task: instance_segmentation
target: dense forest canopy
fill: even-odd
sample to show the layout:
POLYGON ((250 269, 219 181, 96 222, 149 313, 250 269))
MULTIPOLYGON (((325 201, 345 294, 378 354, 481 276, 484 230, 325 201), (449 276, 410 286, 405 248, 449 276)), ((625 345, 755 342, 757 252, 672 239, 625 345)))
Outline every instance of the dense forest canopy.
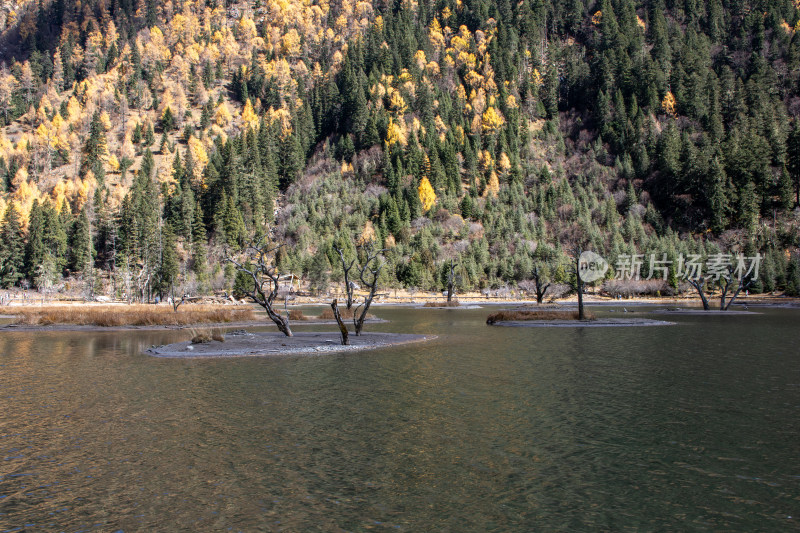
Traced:
MULTIPOLYGON (((740 253, 765 258, 754 291, 800 292, 800 0, 566 0, 321 1, 273 0, 251 2, 122 0, 22 2, 0 12, 0 282, 1 286, 76 287, 146 298, 180 283, 199 293, 232 288, 235 275, 219 258, 272 228, 272 237, 287 242, 277 259, 280 270, 302 276, 317 291, 342 277, 337 247, 355 256, 359 244, 373 242, 386 249, 383 285, 438 290, 446 283, 451 258, 457 261, 459 290, 522 286, 538 266, 556 283, 567 280, 566 251, 575 244, 596 250, 613 262, 622 256, 740 253)), ((681 289, 675 268, 659 292, 681 289)))

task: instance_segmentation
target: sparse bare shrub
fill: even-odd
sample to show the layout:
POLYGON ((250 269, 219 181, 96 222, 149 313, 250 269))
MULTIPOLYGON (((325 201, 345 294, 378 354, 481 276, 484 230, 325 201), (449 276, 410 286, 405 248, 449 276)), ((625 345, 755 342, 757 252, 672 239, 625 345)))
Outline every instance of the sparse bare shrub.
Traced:
MULTIPOLYGON (((505 310, 494 313, 487 317, 487 324, 491 325, 498 322, 517 321, 536 321, 559 320, 579 320, 579 312, 576 310, 551 310, 544 309, 540 310, 505 310)), ((593 319, 596 317, 591 313, 585 310, 585 319, 593 319)))
POLYGON ((459 233, 462 229, 464 225, 464 219, 459 215, 451 215, 443 224, 443 229, 447 232, 449 232, 455 235, 459 233))
POLYGON ((667 295, 672 293, 671 288, 666 281, 662 279, 642 280, 619 280, 615 279, 606 281, 602 284, 602 292, 614 297, 618 297, 628 298, 649 295, 647 296, 667 295))
POLYGON ((303 311, 299 309, 292 309, 290 310, 289 311, 289 316, 290 320, 294 321, 298 320, 302 321, 304 320, 308 320, 308 317, 304 315, 303 311))
POLYGON ((552 283, 549 288, 547 294, 550 302, 552 301, 563 298, 570 294, 573 291, 569 285, 560 283, 552 283))
POLYGON ((641 204, 637 203, 631 207, 629 211, 629 215, 634 215, 640 217, 638 218, 643 218, 646 210, 645 206, 641 204))
POLYGON ((411 227, 416 230, 424 228, 432 223, 431 219, 424 217, 419 217, 411 221, 411 227))
POLYGON ((447 301, 441 302, 426 302, 422 307, 433 308, 448 308, 459 307, 460 305, 458 300, 452 300, 448 302, 447 301))

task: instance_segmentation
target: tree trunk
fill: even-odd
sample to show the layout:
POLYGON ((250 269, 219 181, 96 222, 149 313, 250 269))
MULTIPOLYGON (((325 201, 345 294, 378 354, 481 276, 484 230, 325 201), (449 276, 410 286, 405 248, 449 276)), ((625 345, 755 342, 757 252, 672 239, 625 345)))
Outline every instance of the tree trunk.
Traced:
POLYGON ((290 337, 294 337, 290 327, 288 318, 284 317, 280 314, 276 313, 272 310, 271 306, 264 306, 270 319, 275 323, 278 328, 285 336, 290 337))
POLYGON ((585 320, 585 314, 583 300, 583 281, 578 271, 576 271, 577 284, 578 292, 578 314, 579 312, 578 320, 585 320))
POLYGON ((338 308, 338 304, 335 298, 331 304, 331 306, 335 318, 340 330, 342 339, 341 344, 344 345, 350 345, 349 338, 349 334, 347 329, 341 318, 338 308))
POLYGON ((546 292, 550 285, 549 283, 542 288, 538 281, 536 281, 536 292, 537 304, 542 304, 545 296, 546 292))
POLYGON ((730 280, 726 280, 724 287, 721 287, 720 304, 720 310, 723 311, 727 310, 726 301, 726 297, 729 290, 730 285, 731 281, 730 280))
POLYGON ((705 294, 702 287, 705 281, 701 279, 699 282, 696 280, 689 280, 690 285, 694 287, 698 293, 702 301, 703 309, 707 311, 710 310, 709 303, 705 294))
POLYGON ((358 309, 357 307, 354 313, 354 321, 355 335, 360 337, 364 322, 366 319, 368 310, 371 304, 374 297, 374 290, 372 290, 369 295, 365 297, 365 301, 364 306, 359 315, 358 309))
POLYGON ((740 282, 736 290, 726 305, 724 310, 728 310, 733 303, 736 299, 742 290, 747 290, 751 284, 751 282, 744 283, 740 282))
POLYGON ((449 304, 452 300, 453 289, 454 283, 454 265, 451 259, 450 265, 450 269, 448 279, 447 290, 448 292, 447 297, 447 301, 449 304))

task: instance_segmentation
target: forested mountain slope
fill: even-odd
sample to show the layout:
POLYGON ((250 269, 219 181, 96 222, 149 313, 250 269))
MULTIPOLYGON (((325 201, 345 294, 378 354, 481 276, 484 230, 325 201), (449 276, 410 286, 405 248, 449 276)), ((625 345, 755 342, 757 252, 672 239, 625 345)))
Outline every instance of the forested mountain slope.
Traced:
MULTIPOLYGON (((673 262, 680 254, 761 253, 764 258, 756 290, 797 292, 800 185, 800 4, 796 1, 693 0, 443 1, 379 1, 161 2, 59 0, 6 7, 1 45, 0 96, 0 255, 1 285, 74 286, 151 294, 181 282, 200 292, 231 287, 233 275, 220 266, 220 257, 273 227, 275 237, 288 243, 277 258, 282 271, 301 275, 317 290, 339 276, 337 245, 354 255, 357 244, 371 241, 386 249, 385 285, 439 289, 450 258, 458 262, 461 289, 516 285, 529 278, 536 263, 556 282, 566 279, 565 248, 578 243, 602 253, 610 262, 633 253, 667 255, 673 262)), ((669 282, 680 285, 673 267, 669 282)))

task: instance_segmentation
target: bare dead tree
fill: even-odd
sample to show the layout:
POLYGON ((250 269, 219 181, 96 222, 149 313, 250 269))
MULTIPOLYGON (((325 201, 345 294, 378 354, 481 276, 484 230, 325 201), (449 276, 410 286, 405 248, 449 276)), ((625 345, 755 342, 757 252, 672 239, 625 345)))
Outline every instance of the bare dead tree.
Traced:
POLYGON ((343 272, 344 274, 344 282, 346 294, 346 307, 348 310, 352 308, 353 304, 353 296, 354 284, 350 281, 349 276, 350 271, 353 267, 356 261, 355 257, 348 264, 344 256, 343 250, 335 245, 334 249, 339 254, 343 272))
POLYGON ((534 264, 532 272, 532 279, 536 296, 537 304, 542 304, 547 291, 550 287, 550 282, 547 282, 542 268, 538 264, 534 264))
POLYGON ((175 285, 171 283, 170 289, 170 293, 171 303, 175 312, 177 313, 180 306, 182 304, 187 300, 188 294, 184 293, 179 302, 176 296, 175 285))
POLYGON ((275 254, 284 244, 273 245, 259 241, 247 247, 245 253, 254 262, 253 266, 237 261, 231 257, 227 256, 224 261, 232 263, 238 271, 243 273, 251 278, 253 282, 253 290, 243 292, 259 305, 264 308, 268 316, 276 325, 281 332, 288 337, 292 337, 293 333, 290 328, 288 316, 284 317, 274 310, 273 304, 278 294, 280 276, 273 264, 275 254))
POLYGON ((727 311, 738 296, 742 290, 748 290, 753 281, 750 276, 744 276, 740 278, 733 277, 734 269, 732 265, 728 265, 728 275, 720 277, 720 287, 722 291, 720 298, 720 311, 727 311), (726 297, 729 291, 734 285, 737 287, 726 305, 726 297))
POLYGON ((455 264, 453 259, 450 260, 447 282, 447 301, 449 304, 452 300, 452 297, 454 293, 454 285, 456 280, 455 271, 455 264))
POLYGON ((370 306, 377 292, 378 279, 381 271, 384 265, 380 258, 380 254, 384 252, 384 249, 373 251, 371 245, 367 245, 363 248, 366 254, 366 259, 363 265, 360 269, 360 279, 364 287, 368 287, 369 291, 368 295, 364 297, 365 301, 356 307, 353 318, 356 336, 360 335, 370 306), (359 309, 363 307, 359 314, 359 309))
POLYGON ((701 299, 703 306, 703 310, 710 310, 710 306, 704 289, 706 282, 705 277, 700 277, 698 278, 687 278, 687 282, 693 287, 694 287, 701 299))
POLYGON ((343 322, 338 309, 338 302, 335 298, 331 304, 332 311, 337 323, 340 330, 342 342, 341 340, 341 345, 349 345, 349 333, 346 326, 343 322))
POLYGON ((186 285, 187 285, 185 267, 182 272, 180 272, 177 279, 172 280, 169 287, 170 291, 170 299, 174 312, 178 313, 178 308, 186 301, 189 296, 186 285), (180 293, 182 298, 178 301, 176 293, 180 293))
POLYGON ((572 289, 577 292, 578 298, 578 304, 579 320, 585 320, 585 314, 583 300, 584 283, 580 271, 580 257, 583 252, 582 247, 576 246, 571 249, 573 257, 569 272, 574 275, 574 281, 570 282, 572 289))

